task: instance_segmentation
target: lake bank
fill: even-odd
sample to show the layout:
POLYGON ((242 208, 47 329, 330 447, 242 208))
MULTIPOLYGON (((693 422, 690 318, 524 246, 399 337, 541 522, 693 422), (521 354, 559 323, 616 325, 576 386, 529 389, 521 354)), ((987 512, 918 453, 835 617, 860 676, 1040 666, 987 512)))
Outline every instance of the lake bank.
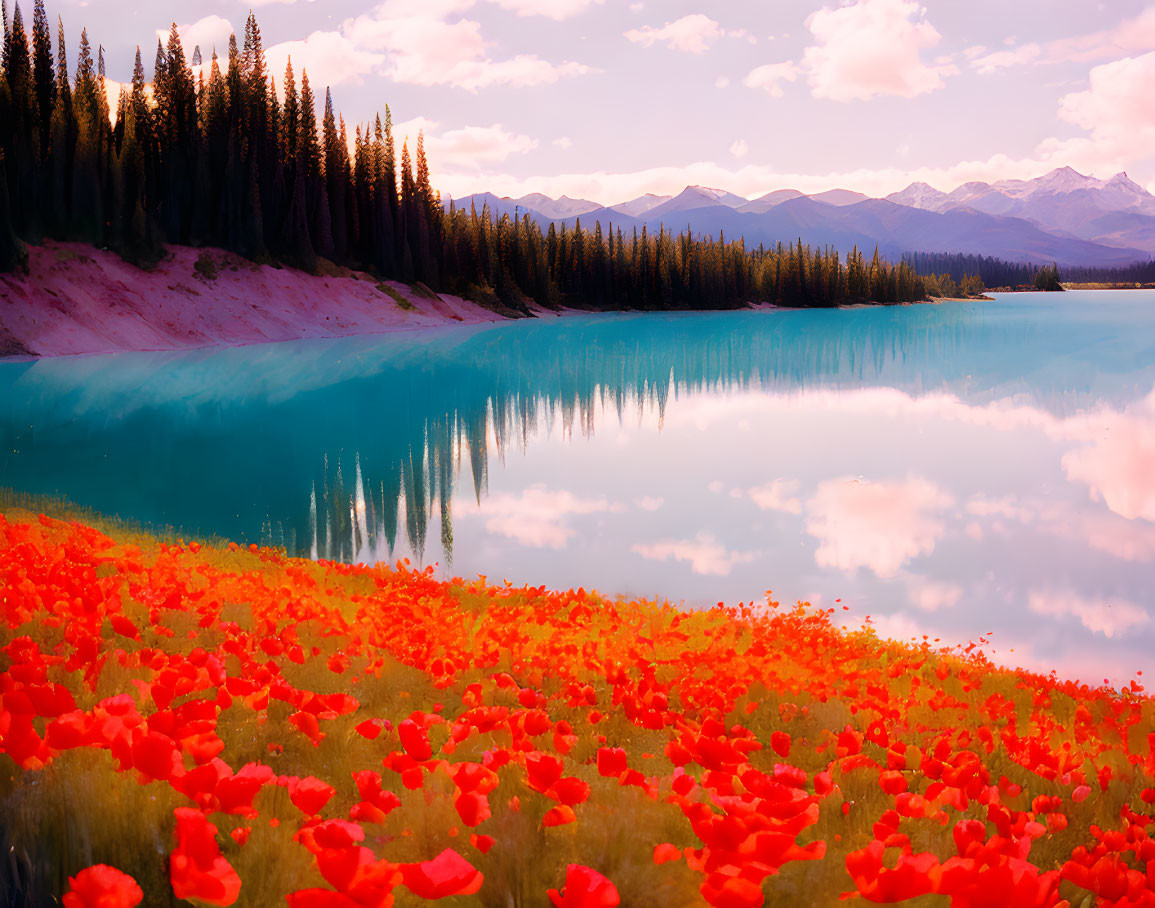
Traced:
POLYGON ((393 281, 381 282, 367 274, 340 269, 340 275, 314 276, 289 268, 260 265, 219 249, 175 247, 157 268, 147 272, 123 261, 118 255, 80 243, 50 243, 30 247, 30 276, 0 273, 0 356, 50 356, 137 351, 165 351, 390 332, 448 325, 506 321, 501 315, 456 296, 428 292, 393 281))
MULTIPOLYGON (((0 359, 130 352, 156 352, 235 347, 274 342, 383 334, 464 324, 508 322, 507 315, 461 297, 395 281, 381 281, 367 273, 332 267, 332 273, 313 275, 289 267, 258 264, 221 249, 172 246, 166 258, 152 271, 141 270, 112 252, 81 243, 49 242, 29 248, 30 275, 0 274, 0 359)), ((603 310, 568 308, 555 310, 531 305, 532 317, 591 314, 603 310)), ((760 302, 747 304, 752 311, 793 311, 797 308, 760 302)), ((916 305, 857 303, 836 308, 849 309, 879 305, 916 305)), ((939 303, 953 300, 934 298, 917 303, 939 303)))

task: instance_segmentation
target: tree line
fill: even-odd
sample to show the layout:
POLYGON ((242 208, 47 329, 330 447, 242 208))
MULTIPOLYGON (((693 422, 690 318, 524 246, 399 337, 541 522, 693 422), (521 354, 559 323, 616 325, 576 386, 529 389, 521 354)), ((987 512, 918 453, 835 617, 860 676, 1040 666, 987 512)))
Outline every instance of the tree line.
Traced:
POLYGON ((150 83, 138 48, 131 82, 110 106, 103 53, 82 30, 71 77, 63 24, 58 16, 55 49, 43 0, 35 0, 30 35, 17 4, 10 22, 4 0, 4 29, 0 79, 0 271, 28 266, 25 243, 52 239, 82 241, 114 250, 128 261, 148 269, 164 258, 163 243, 221 247, 259 262, 290 265, 312 273, 336 265, 449 292, 498 308, 527 312, 531 303, 596 308, 728 308, 759 301, 791 306, 831 306, 854 302, 904 302, 982 290, 972 281, 922 273, 912 262, 891 263, 854 249, 843 259, 838 251, 794 242, 750 249, 739 239, 632 230, 628 237, 610 224, 541 227, 529 219, 494 218, 488 210, 445 208, 431 183, 422 136, 396 154, 390 111, 349 131, 326 89, 319 123, 317 98, 304 69, 298 81, 290 60, 279 89, 267 66, 259 25, 250 12, 241 41, 232 35, 223 60, 214 51, 204 66, 199 46, 188 59, 175 23, 165 43, 158 41, 150 83))

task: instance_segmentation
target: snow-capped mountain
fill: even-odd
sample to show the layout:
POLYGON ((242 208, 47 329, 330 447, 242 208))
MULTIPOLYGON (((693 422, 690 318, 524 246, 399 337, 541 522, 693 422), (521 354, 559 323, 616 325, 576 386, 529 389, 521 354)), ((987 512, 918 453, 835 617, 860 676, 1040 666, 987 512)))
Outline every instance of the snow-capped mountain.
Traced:
POLYGON ((1061 265, 1120 266, 1155 256, 1155 198, 1123 173, 1101 180, 1064 167, 1036 179, 965 183, 949 192, 918 182, 882 200, 840 188, 807 196, 794 189, 778 189, 751 201, 725 190, 690 185, 675 197, 647 195, 606 208, 587 201, 534 195, 515 200, 483 194, 455 201, 458 207, 487 204, 495 215, 526 213, 542 224, 557 221, 589 228, 599 221, 604 229, 686 230, 713 236, 742 237, 750 244, 802 241, 845 249, 854 245, 895 257, 909 251, 972 253, 1035 263, 1055 261, 1061 265))
POLYGON ((611 206, 611 210, 627 216, 636 217, 644 214, 662 204, 671 200, 674 196, 666 195, 657 195, 649 193, 632 200, 611 206))
POLYGON ((539 212, 549 218, 562 219, 583 214, 601 207, 598 203, 583 199, 574 199, 564 195, 555 200, 540 193, 533 193, 511 201, 517 206, 523 209, 539 212))
POLYGON ((1122 172, 1106 180, 1084 175, 1069 167, 1062 167, 1033 180, 1005 180, 990 184, 982 182, 967 183, 948 193, 942 193, 924 183, 916 183, 887 197, 890 201, 925 210, 941 212, 964 207, 988 214, 1025 218, 1046 229, 1114 246, 1135 248, 1155 254, 1155 197, 1122 172))
POLYGON ((699 186, 688 186, 683 192, 649 211, 649 216, 659 216, 697 209, 718 206, 735 209, 748 204, 749 199, 723 190, 699 186))

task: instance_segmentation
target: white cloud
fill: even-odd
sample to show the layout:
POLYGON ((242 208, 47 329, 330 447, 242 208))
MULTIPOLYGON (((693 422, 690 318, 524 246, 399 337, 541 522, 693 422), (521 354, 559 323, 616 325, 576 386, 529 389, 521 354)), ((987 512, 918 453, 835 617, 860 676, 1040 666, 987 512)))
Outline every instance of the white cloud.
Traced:
POLYGON ((577 532, 566 522, 566 517, 608 512, 613 510, 605 497, 589 498, 581 497, 565 490, 550 490, 541 485, 527 487, 519 496, 501 492, 485 498, 481 501, 481 514, 484 518, 487 531, 512 539, 526 547, 562 549, 577 532))
POLYGON ((1094 67, 1090 72, 1088 89, 1068 94, 1060 100, 1059 117, 1086 130, 1090 135, 1066 140, 1050 139, 1041 144, 1039 149, 1048 159, 1065 161, 1082 170, 1116 170, 1127 163, 1149 158, 1155 145, 1155 99, 1150 88, 1155 82, 1155 51, 1136 57, 1130 57, 1094 67))
POLYGON ((325 89, 347 82, 360 84, 363 76, 379 69, 385 64, 385 54, 364 49, 340 33, 332 31, 315 31, 304 39, 280 43, 269 48, 266 53, 269 71, 276 80, 279 91, 283 89, 283 74, 290 58, 298 85, 303 71, 308 72, 314 93, 322 100, 325 89))
POLYGON ((1144 399, 1130 406, 1121 413, 1106 413, 1098 418, 1085 418, 1075 423, 1089 444, 1065 454, 1061 462, 1069 479, 1087 484, 1093 500, 1104 502, 1111 511, 1129 520, 1141 519, 1155 524, 1155 399, 1155 390, 1144 399), (1098 431, 1100 425, 1109 426, 1109 431, 1098 431))
POLYGON ((723 76, 716 78, 715 83, 715 88, 722 89, 727 88, 730 84, 730 78, 723 76))
POLYGON ((907 592, 911 603, 924 612, 932 612, 947 608, 952 608, 960 601, 963 591, 961 587, 952 583, 929 580, 918 577, 912 576, 907 579, 907 592))
POLYGON ((526 135, 508 131, 498 123, 488 126, 472 125, 439 133, 432 131, 436 124, 421 117, 406 123, 396 124, 394 132, 399 141, 408 135, 412 149, 419 131, 424 131, 425 148, 431 169, 437 172, 444 168, 465 169, 503 161, 512 156, 525 154, 537 148, 538 141, 526 135))
MULTIPOLYGON (((562 78, 589 73, 590 67, 570 61, 555 64, 532 54, 521 54, 505 59, 493 59, 489 52, 491 43, 482 36, 480 23, 459 15, 474 5, 473 0, 388 0, 373 11, 347 20, 342 24, 340 34, 362 52, 385 55, 384 72, 395 81, 419 85, 449 85, 475 92, 491 85, 528 86, 554 83, 562 78)), ((543 5, 527 2, 521 5, 528 16, 530 8, 543 5)), ((565 10, 575 9, 575 1, 562 4, 565 10)))
POLYGON ((1035 43, 1030 43, 1012 50, 998 51, 974 57, 970 63, 971 67, 981 74, 989 74, 1002 69, 1025 64, 1037 59, 1041 56, 1042 51, 1039 45, 1035 43))
POLYGON ((821 543, 815 552, 816 565, 849 571, 867 568, 883 579, 894 577, 909 560, 932 552, 945 527, 938 514, 954 502, 949 493, 923 477, 912 477, 905 480, 865 482, 848 478, 829 480, 819 484, 815 494, 807 503, 806 530, 821 543))
POLYGON ((663 540, 650 544, 636 544, 631 547, 632 551, 649 560, 664 561, 671 560, 689 562, 693 574, 725 576, 730 574, 734 566, 752 562, 758 557, 758 553, 730 551, 708 534, 699 534, 694 540, 663 540))
POLYGON ((514 12, 521 16, 541 16, 559 21, 578 15, 593 5, 600 5, 605 0, 491 0, 498 6, 506 10, 514 12))
POLYGON ((987 48, 980 45, 965 49, 964 54, 980 72, 990 72, 1000 68, 1024 65, 1037 65, 1076 62, 1091 62, 1118 57, 1122 54, 1148 51, 1155 46, 1155 7, 1149 7, 1137 16, 1110 28, 1087 34, 1054 40, 1041 45, 1033 42, 1016 48, 1016 39, 1012 36, 1002 42, 1013 50, 987 53, 987 48))
POLYGON ((763 510, 770 510, 797 515, 801 513, 802 508, 800 500, 795 496, 799 483, 795 480, 776 479, 761 486, 749 489, 747 494, 756 506, 763 510))
POLYGON ((630 41, 648 48, 657 42, 662 42, 671 50, 694 54, 700 54, 706 52, 711 44, 725 33, 717 21, 703 14, 695 13, 664 24, 661 28, 646 26, 626 31, 623 35, 630 41))
POLYGON ((562 136, 553 140, 552 144, 557 147, 563 149, 570 149, 573 145, 572 140, 567 136, 562 136))
POLYGON ((741 159, 747 155, 749 151, 749 144, 743 139, 738 139, 730 146, 729 150, 730 154, 737 158, 741 159))
POLYGON ((1049 63, 1068 62, 1088 62, 1117 57, 1122 54, 1150 50, 1155 44, 1155 7, 1149 7, 1135 17, 1124 21, 1116 26, 1085 35, 1049 42, 1040 61, 1049 63))
POLYGON ((664 503, 663 497, 645 496, 634 500, 634 504, 641 510, 652 512, 661 508, 664 503))
POLYGON ((943 76, 955 74, 958 70, 950 63, 929 65, 923 62, 921 53, 940 44, 941 36, 926 17, 924 7, 914 0, 860 0, 849 5, 836 8, 825 7, 811 15, 806 23, 816 42, 805 50, 802 62, 814 97, 844 102, 890 96, 909 98, 943 88, 943 76))
POLYGON ((1086 598, 1072 591, 1043 590, 1029 593, 1029 607, 1032 612, 1044 616, 1055 617, 1076 616, 1089 631, 1112 638, 1132 628, 1147 624, 1150 620, 1148 613, 1138 605, 1118 597, 1101 598, 1086 598))
POLYGON ((1015 520, 1024 523, 1030 523, 1034 516, 1034 512, 1030 508, 1020 505, 1016 495, 1008 495, 997 498, 981 495, 977 495, 967 502, 965 510, 969 514, 982 517, 988 517, 992 516, 1015 520))
POLYGON ((792 60, 780 63, 768 64, 757 67, 746 76, 742 83, 748 87, 763 90, 773 97, 782 97, 784 93, 782 82, 795 82, 798 77, 800 70, 792 60))
MULTIPOLYGON (((225 56, 230 36, 234 33, 234 28, 228 19, 215 15, 210 15, 190 24, 178 25, 178 31, 186 59, 191 62, 194 48, 200 46, 204 63, 210 62, 214 46, 222 58, 225 56)), ((156 36, 167 46, 170 29, 157 29, 156 36)), ((142 49, 143 56, 147 49, 142 49)))
POLYGON ((744 85, 765 91, 774 98, 783 96, 783 82, 794 82, 800 74, 806 74, 813 97, 843 102, 866 100, 881 96, 913 97, 943 88, 943 77, 958 73, 950 58, 939 58, 929 64, 923 61, 921 53, 938 45, 942 38, 926 17, 926 10, 913 0, 858 0, 853 3, 835 8, 824 7, 811 15, 805 22, 815 42, 806 48, 800 62, 786 61, 758 66, 745 77, 744 85))

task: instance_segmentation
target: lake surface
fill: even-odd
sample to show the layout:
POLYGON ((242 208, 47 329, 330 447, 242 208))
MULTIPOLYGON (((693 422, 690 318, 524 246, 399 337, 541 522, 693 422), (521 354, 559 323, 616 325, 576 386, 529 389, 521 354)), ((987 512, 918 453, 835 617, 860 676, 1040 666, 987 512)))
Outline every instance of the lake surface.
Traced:
POLYGON ((846 310, 577 316, 403 334, 168 354, 130 354, 0 363, 0 485, 31 493, 56 494, 104 513, 198 535, 285 546, 293 554, 346 560, 436 562, 440 573, 663 599, 698 607, 720 602, 808 599, 856 622, 869 615, 881 634, 961 643, 989 633, 995 659, 1093 681, 1120 682, 1152 666, 1155 641, 1155 291, 1001 295, 996 301, 846 310))

